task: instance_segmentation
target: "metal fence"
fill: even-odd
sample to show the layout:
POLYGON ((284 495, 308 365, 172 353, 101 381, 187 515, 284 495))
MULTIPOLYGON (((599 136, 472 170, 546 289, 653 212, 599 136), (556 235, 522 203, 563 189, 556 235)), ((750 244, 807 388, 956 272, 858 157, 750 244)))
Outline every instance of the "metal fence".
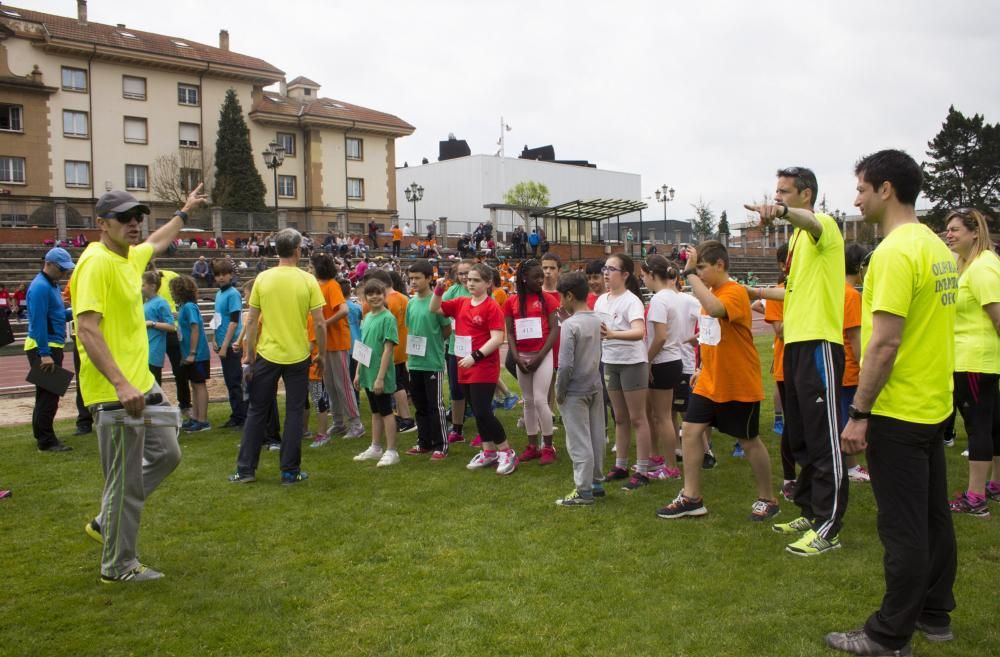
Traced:
MULTIPOLYGON (((245 231, 249 232, 272 231, 276 230, 278 225, 276 212, 239 212, 222 210, 222 229, 226 231, 245 231)), ((211 228, 210 216, 207 228, 211 228)))
MULTIPOLYGON (((0 199, 0 227, 25 227, 54 228, 56 224, 56 203, 50 202, 12 198, 0 199)), ((81 203, 67 202, 66 207, 66 228, 89 228, 95 226, 93 218, 93 207, 89 202, 81 203)))

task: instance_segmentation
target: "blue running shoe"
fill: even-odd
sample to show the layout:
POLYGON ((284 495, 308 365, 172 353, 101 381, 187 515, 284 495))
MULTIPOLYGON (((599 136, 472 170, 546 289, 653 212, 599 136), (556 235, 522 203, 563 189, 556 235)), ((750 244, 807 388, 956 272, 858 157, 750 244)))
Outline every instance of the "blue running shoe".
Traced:
POLYGON ((783 417, 775 417, 774 423, 772 429, 773 432, 778 435, 783 435, 784 426, 783 417))
POLYGON ((503 406, 506 411, 510 411, 517 405, 520 400, 519 396, 516 394, 511 394, 504 399, 503 406))
POLYGON ((744 450, 741 444, 738 441, 734 446, 732 453, 733 458, 743 458, 745 455, 744 450))

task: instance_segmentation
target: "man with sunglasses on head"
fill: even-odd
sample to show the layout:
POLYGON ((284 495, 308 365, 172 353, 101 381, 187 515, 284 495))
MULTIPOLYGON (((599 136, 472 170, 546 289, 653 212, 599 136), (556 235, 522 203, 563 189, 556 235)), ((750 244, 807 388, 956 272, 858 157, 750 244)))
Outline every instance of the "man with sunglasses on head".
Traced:
MULTIPOLYGON (((62 367, 63 353, 66 331, 66 310, 59 288, 59 283, 66 273, 73 270, 74 265, 70 255, 64 248, 56 247, 49 250, 45 255, 42 269, 29 286, 26 297, 28 313, 28 335, 25 340, 24 349, 31 368, 39 368, 44 372, 51 372, 62 367)), ((58 407, 60 395, 36 384, 35 404, 32 416, 32 430, 40 452, 64 452, 73 450, 58 439, 54 431, 53 424, 58 407)))
POLYGON ((804 166, 778 170, 775 196, 773 204, 745 205, 747 209, 758 213, 765 225, 782 218, 794 227, 785 268, 788 273, 785 289, 748 287, 750 298, 784 300, 784 438, 801 469, 795 485, 794 502, 801 510, 801 516, 791 521, 772 525, 774 532, 801 536, 785 548, 796 556, 816 556, 840 547, 839 533, 847 504, 848 480, 839 438, 840 393, 845 361, 843 342, 845 259, 843 238, 836 220, 830 215, 813 211, 819 189, 815 174, 804 166))
POLYGON ((181 459, 176 426, 151 426, 122 417, 141 418, 146 405, 164 404, 162 393, 148 367, 148 344, 141 292, 142 275, 152 257, 165 252, 188 220, 188 212, 205 204, 207 198, 200 183, 172 219, 141 242, 141 226, 150 209, 125 191, 113 191, 103 194, 96 204, 97 224, 101 231, 100 240, 90 244, 80 258, 70 284, 81 359, 79 379, 85 405, 90 407, 96 421, 98 444, 105 480, 100 516, 85 525, 86 534, 103 543, 100 580, 105 583, 150 581, 161 578, 163 574, 140 564, 135 551, 143 502, 176 467, 181 459))

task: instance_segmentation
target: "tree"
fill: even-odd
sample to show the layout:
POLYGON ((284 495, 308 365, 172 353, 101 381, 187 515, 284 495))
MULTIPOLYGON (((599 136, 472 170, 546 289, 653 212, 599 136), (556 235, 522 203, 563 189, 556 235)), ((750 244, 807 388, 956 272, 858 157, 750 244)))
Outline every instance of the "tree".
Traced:
POLYGON ((242 109, 234 89, 228 89, 220 114, 215 155, 215 183, 212 197, 214 204, 228 210, 243 212, 263 211, 266 207, 264 200, 266 190, 262 179, 255 165, 248 128, 244 118, 242 109))
MULTIPOLYGON (((524 181, 518 183, 504 194, 504 204, 518 206, 525 208, 545 208, 549 206, 550 199, 548 187, 543 184, 533 181, 524 181)), ((528 210, 515 210, 527 226, 529 221, 528 210)))
POLYGON ((720 215, 718 227, 718 231, 719 235, 730 235, 730 227, 728 222, 727 213, 725 210, 720 215))
POLYGON ((692 223, 692 231, 698 241, 702 241, 712 236, 715 231, 715 215, 710 209, 710 202, 706 203, 700 199, 698 203, 691 205, 695 210, 695 217, 692 223))
POLYGON ((213 159, 211 153, 183 147, 178 152, 160 156, 154 159, 150 174, 150 189, 156 198, 171 205, 183 206, 189 193, 199 182, 203 182, 206 193, 212 194, 212 169, 205 173, 202 169, 203 160, 209 163, 213 159))
POLYGON ((923 193, 934 205, 933 211, 927 220, 932 227, 938 230, 943 229, 943 221, 948 211, 955 208, 974 207, 991 213, 1000 206, 1000 124, 988 124, 980 114, 967 117, 951 106, 941 130, 928 144, 927 156, 931 159, 922 164, 924 175, 923 193))

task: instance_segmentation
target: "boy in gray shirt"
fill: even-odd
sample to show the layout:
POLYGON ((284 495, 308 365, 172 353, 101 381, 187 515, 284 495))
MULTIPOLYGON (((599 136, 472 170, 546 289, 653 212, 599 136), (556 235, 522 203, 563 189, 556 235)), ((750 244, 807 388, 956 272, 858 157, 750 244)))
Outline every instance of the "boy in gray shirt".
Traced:
POLYGON ((601 318, 587 307, 589 288, 585 274, 574 272, 561 275, 557 288, 562 300, 562 309, 572 315, 562 323, 560 335, 559 367, 556 385, 556 399, 561 409, 565 428, 567 449, 573 464, 575 488, 569 495, 556 501, 556 505, 569 507, 592 505, 595 497, 603 497, 603 459, 606 442, 606 423, 600 370, 601 354, 601 318))

